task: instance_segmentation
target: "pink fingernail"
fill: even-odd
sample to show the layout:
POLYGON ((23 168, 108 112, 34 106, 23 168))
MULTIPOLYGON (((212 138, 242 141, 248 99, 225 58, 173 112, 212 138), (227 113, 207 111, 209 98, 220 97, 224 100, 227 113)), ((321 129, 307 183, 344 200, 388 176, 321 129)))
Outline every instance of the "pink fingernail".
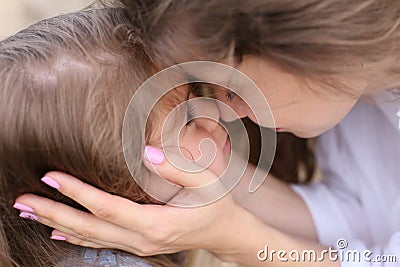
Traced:
POLYGON ((66 241, 67 239, 67 238, 62 236, 56 235, 52 235, 50 238, 54 240, 62 241, 66 241))
POLYGON ((60 186, 56 181, 55 182, 52 178, 48 177, 47 178, 46 176, 42 178, 41 181, 49 186, 58 190, 59 188, 60 190, 60 186))
POLYGON ((158 149, 150 146, 146 146, 145 149, 144 154, 144 158, 148 161, 152 163, 157 165, 161 164, 164 160, 164 153, 158 149))
POLYGON ((34 213, 34 210, 30 207, 20 203, 15 203, 13 206, 13 208, 18 209, 18 210, 30 213, 34 213))
POLYGON ((38 218, 35 214, 23 211, 24 212, 21 212, 19 216, 25 219, 36 221, 38 220, 38 218))

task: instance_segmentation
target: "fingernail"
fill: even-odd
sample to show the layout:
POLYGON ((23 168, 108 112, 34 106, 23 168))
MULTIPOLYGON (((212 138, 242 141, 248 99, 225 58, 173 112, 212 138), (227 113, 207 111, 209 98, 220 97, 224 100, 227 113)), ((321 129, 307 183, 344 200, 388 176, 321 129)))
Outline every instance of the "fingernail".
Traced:
POLYGON ((144 158, 148 161, 152 163, 157 165, 161 164, 164 160, 164 153, 158 149, 150 146, 146 146, 145 149, 144 154, 144 158))
POLYGON ((35 214, 27 212, 23 212, 25 211, 21 212, 19 216, 25 219, 36 221, 38 220, 38 218, 35 214))
POLYGON ((62 241, 66 241, 67 239, 67 238, 62 236, 56 235, 52 235, 50 238, 54 240, 62 241))
POLYGON ((46 176, 42 178, 41 181, 49 186, 58 190, 59 188, 60 190, 60 186, 56 181, 55 182, 52 178, 48 177, 47 178, 46 176))
POLYGON ((15 203, 13 206, 13 208, 18 209, 18 210, 30 213, 34 213, 34 210, 30 207, 20 203, 15 203))

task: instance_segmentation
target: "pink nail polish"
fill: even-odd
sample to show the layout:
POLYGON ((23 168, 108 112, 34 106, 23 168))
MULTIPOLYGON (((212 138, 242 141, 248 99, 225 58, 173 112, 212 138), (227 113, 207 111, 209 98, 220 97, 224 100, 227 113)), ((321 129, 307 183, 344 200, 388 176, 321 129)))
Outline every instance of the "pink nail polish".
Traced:
POLYGON ((52 178, 48 177, 47 178, 46 176, 42 178, 41 181, 49 186, 58 190, 59 188, 60 190, 60 186, 56 181, 55 182, 52 178))
POLYGON ((67 239, 67 238, 62 236, 56 235, 52 235, 50 238, 54 240, 62 241, 66 241, 67 239))
POLYGON ((38 220, 38 218, 35 214, 27 212, 23 212, 25 211, 21 212, 19 216, 25 219, 36 221, 38 220))
POLYGON ((18 210, 30 213, 34 213, 34 210, 30 207, 20 203, 15 203, 13 206, 13 208, 18 209, 18 210))
POLYGON ((164 160, 164 153, 158 149, 150 146, 146 146, 145 149, 144 154, 144 158, 150 162, 157 165, 161 164, 164 160))

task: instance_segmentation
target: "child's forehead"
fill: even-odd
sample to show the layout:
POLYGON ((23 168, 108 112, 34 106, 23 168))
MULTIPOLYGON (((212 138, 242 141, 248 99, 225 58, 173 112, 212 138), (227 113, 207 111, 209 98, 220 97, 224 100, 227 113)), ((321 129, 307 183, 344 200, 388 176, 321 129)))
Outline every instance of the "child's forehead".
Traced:
POLYGON ((187 100, 192 96, 197 97, 213 97, 215 92, 214 88, 218 89, 215 85, 211 84, 203 83, 189 83, 172 89, 164 94, 161 98, 159 102, 161 104, 165 102, 169 103, 171 108, 173 108, 183 102, 187 100))
POLYGON ((169 104, 168 106, 174 107, 187 99, 190 93, 190 87, 187 85, 184 85, 177 87, 170 90, 163 95, 160 99, 158 103, 159 104, 163 105, 164 104, 169 104))

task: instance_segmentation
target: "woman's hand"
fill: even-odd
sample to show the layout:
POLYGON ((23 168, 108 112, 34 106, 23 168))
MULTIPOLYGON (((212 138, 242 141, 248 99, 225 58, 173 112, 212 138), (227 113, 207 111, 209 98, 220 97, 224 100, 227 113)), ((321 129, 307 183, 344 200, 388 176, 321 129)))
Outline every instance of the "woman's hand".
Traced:
MULTIPOLYGON (((250 213, 235 203, 230 194, 211 204, 196 208, 181 208, 164 205, 141 205, 120 197, 106 193, 87 184, 69 175, 58 172, 51 172, 46 175, 45 182, 88 209, 92 213, 87 213, 48 199, 30 194, 26 194, 18 198, 16 202, 25 206, 15 206, 23 211, 35 214, 27 217, 56 229, 52 233, 52 238, 58 240, 65 240, 70 243, 87 247, 117 249, 123 250, 141 256, 147 256, 174 252, 198 248, 207 249, 223 260, 240 262, 250 266, 263 266, 267 264, 279 267, 288 264, 284 261, 260 261, 257 256, 266 245, 271 249, 289 251, 295 248, 301 251, 308 249, 313 249, 319 254, 327 248, 314 242, 306 241, 294 238, 264 224, 250 213)), ((194 174, 180 172, 165 161, 159 165, 155 165, 153 170, 165 178, 185 186, 200 186, 214 181, 218 178, 211 172, 207 170, 201 173, 194 174)), ((328 259, 322 262, 290 262, 296 266, 339 266, 339 262, 333 262, 328 259)))
MULTIPOLYGON (((53 239, 65 240, 70 243, 87 247, 120 249, 141 256, 169 253, 196 248, 203 248, 211 251, 221 258, 229 260, 229 255, 238 253, 241 248, 237 248, 241 243, 238 236, 231 234, 237 232, 252 215, 237 205, 229 195, 211 204, 196 208, 181 208, 164 205, 141 205, 115 195, 109 194, 84 183, 69 175, 58 172, 51 172, 46 175, 46 182, 64 194, 88 209, 92 213, 87 213, 39 196, 28 194, 19 197, 16 202, 31 207, 39 222, 56 229, 52 234, 53 239)), ((217 178, 213 173, 207 170, 201 173, 193 174, 180 172, 165 161, 159 165, 154 165, 155 171, 164 177, 171 177, 186 186, 199 186, 217 178)))

